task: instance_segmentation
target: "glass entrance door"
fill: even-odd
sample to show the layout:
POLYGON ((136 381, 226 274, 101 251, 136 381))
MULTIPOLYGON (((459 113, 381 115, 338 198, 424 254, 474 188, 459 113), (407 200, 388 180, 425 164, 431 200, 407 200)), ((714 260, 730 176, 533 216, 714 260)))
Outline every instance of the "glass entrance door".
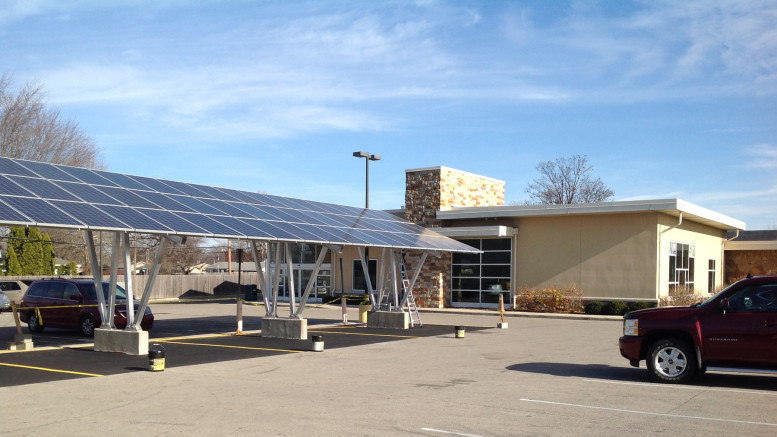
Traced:
MULTIPOLYGON (((291 246, 294 276, 295 296, 295 301, 299 301, 312 274, 315 267, 315 260, 322 247, 306 244, 296 244, 291 246)), ((326 295, 331 295, 331 257, 329 252, 326 258, 320 267, 316 280, 308 298, 308 302, 322 302, 326 295)), ((279 301, 284 301, 288 302, 290 298, 289 291, 289 279, 287 266, 284 264, 281 268, 280 274, 279 291, 279 301)), ((274 265, 269 269, 274 270, 274 265)))

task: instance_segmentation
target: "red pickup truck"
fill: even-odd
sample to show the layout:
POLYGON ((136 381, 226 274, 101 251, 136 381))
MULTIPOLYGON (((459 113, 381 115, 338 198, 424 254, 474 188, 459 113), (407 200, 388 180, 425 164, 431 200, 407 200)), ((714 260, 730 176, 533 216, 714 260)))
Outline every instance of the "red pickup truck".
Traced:
POLYGON ((632 366, 639 367, 640 360, 645 360, 651 377, 659 382, 678 383, 686 382, 709 367, 718 367, 742 369, 777 370, 777 276, 761 276, 747 278, 735 283, 704 302, 690 307, 669 307, 641 310, 624 314, 623 335, 619 340, 621 355, 629 360, 632 366))

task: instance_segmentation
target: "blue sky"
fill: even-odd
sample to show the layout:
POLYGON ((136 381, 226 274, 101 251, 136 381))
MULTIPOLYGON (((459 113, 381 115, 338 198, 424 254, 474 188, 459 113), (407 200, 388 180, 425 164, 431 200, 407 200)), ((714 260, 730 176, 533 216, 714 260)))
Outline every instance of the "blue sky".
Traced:
POLYGON ((392 209, 404 205, 404 170, 442 165, 506 181, 507 203, 522 203, 538 162, 576 154, 587 155, 597 174, 615 193, 615 200, 680 198, 747 222, 748 229, 777 229, 777 26, 777 2, 771 1, 400 1, 92 1, 0 0, 0 72, 11 74, 16 84, 34 80, 46 89, 48 102, 76 121, 99 144, 108 170, 360 206, 364 200, 364 160, 350 156, 360 149, 383 157, 370 165, 370 207, 392 209))

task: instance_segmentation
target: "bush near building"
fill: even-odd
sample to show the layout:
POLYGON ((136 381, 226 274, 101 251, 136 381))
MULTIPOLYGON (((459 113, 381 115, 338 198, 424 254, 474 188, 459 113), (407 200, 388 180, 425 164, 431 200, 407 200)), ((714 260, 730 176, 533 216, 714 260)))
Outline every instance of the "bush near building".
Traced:
POLYGON ((563 289, 559 288, 549 288, 535 289, 523 288, 516 294, 516 298, 514 309, 521 311, 544 312, 568 312, 579 313, 584 311, 582 292, 575 286, 571 285, 563 289))
POLYGON ((614 301, 603 302, 601 301, 592 301, 585 305, 585 313, 593 315, 622 315, 628 312, 642 309, 651 308, 656 306, 653 302, 643 301, 632 302, 614 301))

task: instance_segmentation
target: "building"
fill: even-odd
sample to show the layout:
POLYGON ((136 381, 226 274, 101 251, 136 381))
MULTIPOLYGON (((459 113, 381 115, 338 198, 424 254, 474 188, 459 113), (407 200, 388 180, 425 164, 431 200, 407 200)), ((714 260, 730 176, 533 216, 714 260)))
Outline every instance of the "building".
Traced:
MULTIPOLYGON (((508 304, 522 288, 564 287, 574 285, 580 289, 587 300, 655 301, 678 287, 710 294, 723 284, 727 231, 742 231, 746 225, 741 221, 679 199, 628 201, 573 205, 546 205, 516 206, 504 205, 505 183, 495 179, 445 167, 406 170, 406 199, 404 213, 406 219, 481 249, 482 254, 443 254, 423 267, 415 293, 419 307, 496 307, 500 293, 508 304)), ((365 288, 360 259, 355 251, 346 250, 333 261, 341 271, 344 293, 359 292, 365 288)), ((380 277, 381 253, 369 253, 371 278, 380 277)), ((404 257, 410 272, 418 259, 418 255, 408 251, 404 257)))
POLYGON ((725 243, 725 282, 730 283, 750 275, 758 275, 777 274, 777 230, 758 230, 756 231, 737 231, 729 233, 729 238, 725 243))

